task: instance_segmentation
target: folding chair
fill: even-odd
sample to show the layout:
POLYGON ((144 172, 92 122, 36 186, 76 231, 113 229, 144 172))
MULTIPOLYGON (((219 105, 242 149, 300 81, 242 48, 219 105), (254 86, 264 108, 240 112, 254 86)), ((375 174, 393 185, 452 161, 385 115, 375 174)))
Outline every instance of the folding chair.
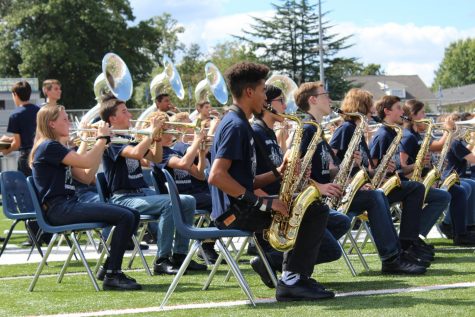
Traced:
MULTIPOLYGON (((138 253, 142 262, 142 264, 146 272, 150 276, 152 276, 152 273, 143 253, 140 248, 140 244, 142 241, 145 234, 146 228, 148 223, 157 221, 159 217, 148 215, 140 215, 140 222, 138 228, 138 233, 137 237, 134 235, 131 237, 134 244, 134 249, 128 264, 128 268, 131 268, 136 255, 138 253)), ((103 172, 101 172, 96 174, 96 185, 99 196, 101 202, 108 203, 111 196, 110 192, 109 192, 105 176, 103 172)), ((105 254, 104 249, 100 256, 100 258, 96 266, 95 271, 97 272, 105 254)), ((113 234, 113 231, 111 231, 108 238, 108 243, 113 234)))
MULTIPOLYGON (((96 291, 100 290, 96 280, 88 264, 84 254, 78 241, 82 232, 93 230, 97 231, 108 226, 106 223, 79 223, 67 225, 54 226, 49 224, 44 216, 38 195, 38 192, 31 176, 26 179, 27 181, 28 187, 36 215, 39 227, 45 232, 52 233, 53 235, 45 254, 37 269, 33 279, 28 290, 33 291, 37 281, 51 252, 52 249, 60 235, 69 235, 73 243, 69 254, 64 264, 58 277, 58 283, 61 282, 70 260, 75 252, 77 250, 82 262, 93 285, 96 291)), ((105 250, 107 247, 103 240, 105 250)))
POLYGON ((36 215, 28 188, 26 178, 22 172, 16 171, 6 171, 1 173, 0 174, 0 186, 3 199, 3 212, 7 218, 13 220, 13 222, 10 228, 0 251, 0 256, 2 255, 11 237, 13 230, 20 221, 24 222, 28 235, 41 256, 44 256, 40 245, 30 226, 30 221, 36 221, 36 215))
POLYGON ((360 248, 357 243, 357 239, 360 233, 359 230, 354 238, 352 232, 355 226, 357 220, 360 220, 361 222, 360 228, 364 227, 367 231, 367 234, 371 234, 367 223, 368 219, 366 214, 362 214, 357 216, 353 216, 351 221, 350 228, 346 234, 344 239, 342 243, 338 242, 339 245, 342 252, 343 258, 347 266, 351 273, 354 278, 357 274, 356 271, 349 257, 352 250, 355 250, 360 261, 367 272, 370 270, 368 265, 362 253, 360 248), (344 248, 346 241, 350 241, 350 248, 347 252, 344 248))
MULTIPOLYGON (((249 232, 238 230, 221 230, 217 228, 199 228, 191 226, 185 223, 183 212, 177 188, 171 175, 165 170, 163 172, 167 181, 172 203, 172 211, 176 229, 182 235, 194 240, 194 242, 178 272, 171 284, 160 306, 162 309, 166 304, 173 293, 179 281, 185 272, 192 258, 201 244, 203 240, 210 239, 216 239, 216 244, 221 252, 219 257, 208 279, 210 281, 220 263, 222 258, 225 258, 240 286, 254 307, 255 305, 255 300, 251 290, 247 282, 241 272, 238 265, 228 250, 227 245, 223 239, 236 237, 253 238, 253 234, 249 232)), ((257 249, 270 275, 273 278, 274 286, 277 282, 268 262, 267 262, 262 250, 256 241, 257 249)))

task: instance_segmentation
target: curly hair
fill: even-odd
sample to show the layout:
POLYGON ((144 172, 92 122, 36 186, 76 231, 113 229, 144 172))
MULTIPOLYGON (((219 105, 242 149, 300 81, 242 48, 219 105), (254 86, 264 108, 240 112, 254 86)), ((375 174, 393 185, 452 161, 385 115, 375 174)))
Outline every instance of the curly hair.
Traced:
MULTIPOLYGON (((370 112, 373 105, 373 95, 368 91, 363 89, 357 88, 351 88, 346 94, 342 102, 341 107, 341 111, 350 113, 353 112, 358 112, 364 115, 366 115, 370 112)), ((349 120, 348 116, 344 116, 344 120, 349 120)))
POLYGON ((265 79, 269 73, 269 69, 267 66, 250 62, 240 62, 230 67, 225 73, 225 77, 232 94, 234 98, 240 98, 246 88, 250 88, 255 89, 259 85, 260 81, 265 79))

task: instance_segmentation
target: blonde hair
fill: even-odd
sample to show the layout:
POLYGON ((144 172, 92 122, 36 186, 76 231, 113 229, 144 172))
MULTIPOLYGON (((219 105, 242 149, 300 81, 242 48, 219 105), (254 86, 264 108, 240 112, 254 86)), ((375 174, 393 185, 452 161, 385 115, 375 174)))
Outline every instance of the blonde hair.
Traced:
POLYGON ((43 142, 47 140, 57 140, 57 137, 54 131, 49 124, 52 121, 56 121, 62 111, 66 109, 62 106, 47 106, 42 107, 37 114, 37 125, 34 146, 33 144, 32 150, 29 157, 29 163, 32 167, 34 155, 39 145, 43 142))
MULTIPOLYGON (((370 112, 373 105, 373 95, 368 91, 358 88, 353 88, 348 91, 343 100, 341 106, 341 111, 350 113, 354 112, 358 112, 364 115, 366 115, 370 112)), ((351 119, 345 116, 344 115, 345 120, 351 119)))

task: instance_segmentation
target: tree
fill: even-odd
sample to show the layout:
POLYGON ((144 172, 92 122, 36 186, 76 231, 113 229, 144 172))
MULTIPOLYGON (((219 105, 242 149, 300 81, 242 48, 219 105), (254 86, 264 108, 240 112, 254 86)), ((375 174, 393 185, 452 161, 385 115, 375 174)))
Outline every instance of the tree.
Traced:
POLYGON ((6 10, 0 29, 0 57, 2 61, 0 68, 0 76, 38 77, 40 82, 47 78, 55 78, 61 80, 63 93, 62 103, 69 108, 88 108, 95 102, 92 88, 94 80, 101 71, 101 62, 105 53, 112 51, 122 57, 131 71, 135 84, 144 79, 156 63, 155 56, 164 50, 168 52, 180 47, 178 41, 162 42, 155 40, 164 34, 174 34, 184 31, 179 28, 164 31, 163 26, 170 26, 173 21, 169 15, 144 21, 133 27, 128 24, 135 19, 128 0, 56 0, 52 1, 12 0, 8 8, 21 8, 21 10, 6 10))
POLYGON ((447 88, 461 86, 475 83, 475 39, 469 38, 464 40, 460 40, 452 43, 446 48, 444 57, 438 69, 435 73, 436 76, 432 87, 435 92, 440 87, 447 88))
MULTIPOLYGON (((280 5, 272 4, 276 11, 274 16, 269 19, 254 18, 255 24, 251 25, 251 30, 243 30, 244 36, 236 37, 249 43, 260 58, 274 70, 288 75, 299 84, 303 82, 317 80, 319 76, 319 63, 318 46, 323 44, 325 52, 324 63, 328 81, 328 85, 331 89, 333 98, 340 98, 342 93, 351 87, 340 75, 342 66, 356 61, 352 58, 348 59, 334 57, 338 52, 350 46, 345 44, 349 36, 338 38, 336 34, 330 34, 331 26, 328 21, 322 22, 323 38, 323 43, 319 43, 318 18, 316 11, 316 5, 311 5, 308 0, 282 0, 280 5), (333 66, 339 69, 332 71, 333 66)), ((322 17, 326 16, 325 12, 322 17)))

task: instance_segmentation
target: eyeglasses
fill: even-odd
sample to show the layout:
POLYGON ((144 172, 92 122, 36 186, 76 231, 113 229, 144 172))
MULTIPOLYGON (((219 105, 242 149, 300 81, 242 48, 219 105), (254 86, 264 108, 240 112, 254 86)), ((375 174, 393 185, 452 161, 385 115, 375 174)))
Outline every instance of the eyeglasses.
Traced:
POLYGON ((317 97, 321 95, 327 95, 328 97, 329 93, 330 92, 326 92, 322 93, 318 93, 311 96, 313 96, 317 97))
POLYGON ((270 101, 277 101, 281 103, 282 104, 286 103, 285 102, 285 98, 283 97, 279 97, 281 98, 277 98, 270 101))

